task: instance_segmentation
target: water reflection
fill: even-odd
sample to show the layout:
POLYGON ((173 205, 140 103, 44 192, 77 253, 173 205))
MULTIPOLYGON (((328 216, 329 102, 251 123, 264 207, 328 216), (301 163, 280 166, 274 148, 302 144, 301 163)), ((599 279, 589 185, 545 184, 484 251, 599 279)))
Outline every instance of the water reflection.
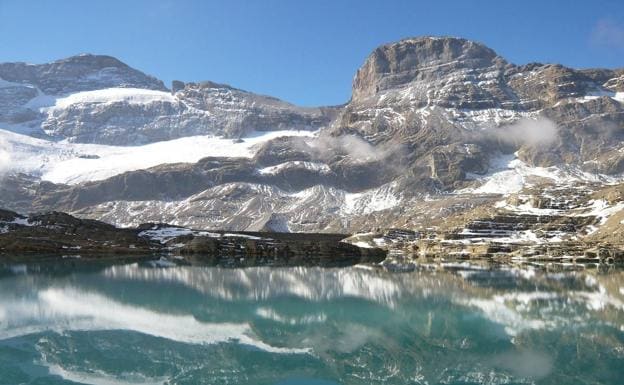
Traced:
POLYGON ((139 281, 149 283, 160 283, 165 282, 179 284, 209 296, 225 300, 247 300, 260 301, 283 296, 293 296, 312 301, 329 300, 344 297, 355 297, 373 301, 390 306, 404 294, 409 294, 400 280, 396 280, 397 276, 385 274, 367 267, 342 268, 330 269, 304 267, 282 268, 261 267, 238 269, 203 267, 180 267, 164 269, 150 269, 134 264, 122 266, 113 266, 104 270, 103 275, 111 280, 128 281, 139 281))
POLYGON ((17 373, 15 378, 52 378, 84 383, 203 383, 201 379, 214 378, 222 382, 258 384, 297 383, 296 377, 349 384, 372 383, 565 383, 572 373, 580 382, 611 383, 624 375, 619 363, 624 357, 624 274, 620 271, 547 271, 530 267, 498 268, 455 263, 418 266, 413 272, 396 274, 367 267, 336 269, 310 268, 265 268, 229 269, 195 266, 157 268, 136 264, 118 265, 48 274, 35 267, 6 269, 0 284, 0 372, 17 373))
MULTIPOLYGON (((548 272, 529 267, 503 268, 487 268, 466 264, 447 264, 423 267, 414 273, 394 274, 381 270, 359 267, 345 269, 299 268, 267 268, 229 269, 198 267, 180 267, 165 269, 148 269, 134 264, 122 266, 112 266, 103 271, 103 275, 114 281, 135 281, 160 284, 166 282, 185 286, 207 296, 230 301, 242 300, 261 301, 288 296, 292 296, 311 301, 327 301, 347 297, 371 301, 394 309, 404 299, 411 301, 431 297, 446 299, 454 304, 478 309, 485 317, 503 326, 511 337, 525 329, 555 328, 564 324, 588 322, 593 316, 609 318, 609 311, 618 313, 624 310, 624 276, 618 271, 608 274, 601 274, 596 271, 580 272, 548 272), (596 312, 590 316, 585 310, 596 312)), ((267 315, 266 309, 261 309, 256 314, 267 315)), ((310 318, 304 317, 301 322, 308 322, 310 318)), ((624 327, 619 319, 617 327, 624 327)), ((274 320, 279 320, 280 316, 273 316, 274 320)), ((296 322, 290 318, 289 323, 296 322)))
POLYGON ((127 330, 180 342, 198 344, 209 344, 236 340, 238 343, 252 345, 260 349, 272 352, 301 353, 308 351, 304 349, 282 349, 269 346, 252 338, 252 333, 248 324, 234 323, 211 323, 199 322, 194 316, 172 314, 157 312, 121 303, 109 297, 86 291, 78 291, 73 287, 53 288, 39 290, 28 295, 11 298, 2 298, 2 311, 0 315, 0 340, 47 331, 62 333, 70 331, 127 330))

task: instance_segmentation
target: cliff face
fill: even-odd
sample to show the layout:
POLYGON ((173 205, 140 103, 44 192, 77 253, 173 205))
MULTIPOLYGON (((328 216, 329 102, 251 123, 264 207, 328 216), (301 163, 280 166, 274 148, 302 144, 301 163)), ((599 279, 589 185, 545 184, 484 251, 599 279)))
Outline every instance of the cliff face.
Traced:
MULTIPOLYGON (((490 49, 478 43, 456 38, 417 38, 386 45, 374 50, 355 76, 352 99, 332 128, 335 135, 354 132, 376 143, 391 141, 406 143, 413 148, 412 153, 422 161, 416 163, 424 170, 427 164, 438 164, 442 151, 451 163, 460 164, 466 153, 457 144, 469 144, 486 157, 497 152, 519 151, 519 158, 533 166, 578 165, 588 171, 604 173, 622 173, 622 157, 619 152, 623 135, 624 116, 622 86, 624 70, 576 70, 559 65, 545 64, 514 65, 507 62, 490 49), (507 131, 510 125, 527 119, 538 123, 507 131), (552 121, 551 127, 538 122, 552 121)), ((450 179, 439 178, 445 187, 450 187, 469 173, 479 173, 483 162, 476 161, 455 168, 450 179)))
POLYGON ((395 43, 385 45, 374 50, 355 75, 353 87, 353 102, 360 102, 391 89, 399 88, 411 84, 424 86, 416 87, 412 96, 425 106, 428 100, 441 105, 445 103, 450 104, 450 100, 443 101, 442 98, 432 101, 427 94, 428 90, 442 91, 438 85, 442 84, 449 85, 449 81, 458 80, 456 75, 460 73, 470 73, 476 77, 491 73, 496 73, 505 69, 507 63, 492 50, 478 43, 462 39, 448 38, 418 38, 405 40, 395 43))

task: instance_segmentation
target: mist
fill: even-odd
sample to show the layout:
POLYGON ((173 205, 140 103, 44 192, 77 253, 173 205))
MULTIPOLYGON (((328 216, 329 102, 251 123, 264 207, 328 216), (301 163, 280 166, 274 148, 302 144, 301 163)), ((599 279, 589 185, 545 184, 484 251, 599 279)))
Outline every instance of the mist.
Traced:
POLYGON ((353 161, 360 162, 381 161, 404 150, 402 145, 384 143, 376 146, 355 135, 346 135, 338 137, 321 136, 310 141, 307 141, 308 151, 311 150, 314 157, 322 159, 328 159, 338 154, 343 154, 349 156, 353 161))
POLYGON ((507 145, 520 146, 527 146, 533 148, 541 148, 548 147, 554 143, 559 138, 559 130, 556 124, 549 119, 542 117, 536 119, 522 119, 515 123, 498 128, 488 129, 482 133, 488 138, 493 138, 507 145))

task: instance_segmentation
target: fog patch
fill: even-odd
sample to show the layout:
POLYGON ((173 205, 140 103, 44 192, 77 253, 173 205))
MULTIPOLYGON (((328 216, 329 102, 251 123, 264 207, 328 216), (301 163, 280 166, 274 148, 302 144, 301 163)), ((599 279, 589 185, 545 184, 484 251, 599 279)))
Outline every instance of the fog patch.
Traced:
POLYGON ((556 124, 548 118, 541 117, 537 119, 522 119, 515 123, 503 127, 483 130, 483 134, 489 139, 494 139, 506 145, 510 145, 519 147, 524 146, 535 148, 542 148, 551 146, 559 138, 559 130, 556 124))
POLYGON ((304 150, 310 152, 314 158, 327 160, 337 155, 345 155, 357 162, 367 162, 384 160, 392 155, 401 154, 404 150, 403 145, 385 143, 378 145, 373 145, 356 135, 344 135, 336 137, 326 136, 321 136, 312 140, 306 140, 306 147, 304 150))

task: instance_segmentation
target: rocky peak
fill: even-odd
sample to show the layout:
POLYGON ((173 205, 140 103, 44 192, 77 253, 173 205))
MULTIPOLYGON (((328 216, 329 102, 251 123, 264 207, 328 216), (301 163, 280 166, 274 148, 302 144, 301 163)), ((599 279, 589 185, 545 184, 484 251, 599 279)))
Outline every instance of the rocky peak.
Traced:
POLYGON ((226 127, 227 135, 237 137, 253 130, 262 131, 267 131, 279 129, 306 129, 315 130, 330 123, 331 112, 318 108, 311 108, 299 107, 271 96, 262 95, 235 88, 229 85, 208 81, 183 83, 177 80, 174 84, 174 91, 177 97, 189 106, 198 110, 207 111, 214 116, 221 116, 221 126, 226 127))
POLYGON ((209 80, 198 82, 185 82, 177 80, 173 80, 172 85, 172 92, 175 93, 179 91, 182 91, 187 88, 190 89, 197 89, 201 90, 204 89, 220 89, 235 90, 240 91, 231 86, 227 84, 223 84, 214 82, 209 80))
POLYGON ((44 94, 59 95, 75 92, 115 87, 127 87, 160 90, 167 90, 162 81, 132 68, 114 57, 102 55, 83 54, 43 64, 31 64, 20 62, 0 64, 0 78, 11 82, 28 84, 38 87, 44 94))
POLYGON ((97 55, 86 53, 81 54, 61 59, 55 61, 47 64, 42 64, 51 70, 68 69, 74 70, 81 68, 87 71, 87 72, 92 70, 112 67, 119 68, 129 69, 130 67, 116 58, 108 55, 97 55))
POLYGON ((479 43, 460 38, 442 37, 421 37, 406 39, 379 47, 367 58, 364 64, 358 71, 354 79, 353 88, 353 100, 366 98, 386 89, 392 88, 418 80, 438 79, 458 70, 473 70, 491 67, 503 68, 507 63, 491 49, 479 43))

